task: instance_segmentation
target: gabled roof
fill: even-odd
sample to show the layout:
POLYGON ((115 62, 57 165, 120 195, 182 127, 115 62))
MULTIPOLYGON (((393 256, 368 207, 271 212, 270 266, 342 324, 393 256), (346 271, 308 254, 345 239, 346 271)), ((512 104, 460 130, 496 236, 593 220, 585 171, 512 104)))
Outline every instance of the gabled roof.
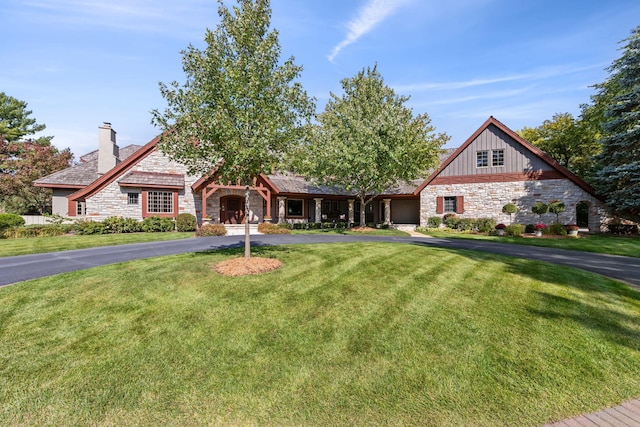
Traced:
POLYGON ((159 135, 117 165, 99 178, 87 186, 67 197, 72 201, 81 200, 94 194, 115 180, 120 175, 135 165, 154 151, 160 139, 160 135, 159 135))
MULTIPOLYGON (((51 188, 63 188, 80 189, 84 188, 102 176, 98 172, 98 149, 80 157, 81 163, 46 176, 34 181, 35 186, 51 188)), ((119 151, 121 161, 125 160, 142 147, 133 144, 122 148, 119 151)))
POLYGON ((526 140, 499 121, 491 116, 457 149, 420 185, 415 189, 414 194, 418 194, 428 185, 450 164, 471 144, 479 137, 481 133, 491 126, 495 126, 518 143, 548 164, 563 176, 571 181, 587 192, 595 197, 601 198, 589 184, 563 166, 537 147, 526 140))

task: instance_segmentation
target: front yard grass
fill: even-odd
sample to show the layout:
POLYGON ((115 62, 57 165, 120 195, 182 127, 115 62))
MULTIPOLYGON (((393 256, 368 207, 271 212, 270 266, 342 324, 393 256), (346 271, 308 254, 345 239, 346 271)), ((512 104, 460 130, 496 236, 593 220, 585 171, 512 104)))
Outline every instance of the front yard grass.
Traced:
POLYGON ((434 237, 455 238, 486 240, 504 243, 513 243, 525 245, 566 249, 590 252, 635 257, 640 257, 640 236, 616 236, 604 234, 585 234, 581 233, 578 237, 542 237, 538 238, 534 237, 520 237, 498 236, 465 232, 460 232, 452 230, 447 230, 427 229, 426 234, 434 237))
POLYGON ((478 252, 441 249, 394 243, 352 243, 255 248, 253 255, 274 257, 285 263, 281 269, 258 276, 226 277, 211 271, 216 262, 240 255, 240 251, 181 255, 128 262, 26 282, 0 289, 0 426, 35 425, 416 425, 533 426, 614 405, 640 394, 640 293, 618 282, 572 268, 478 252))
POLYGON ((180 239, 194 237, 194 232, 161 232, 157 233, 131 233, 115 234, 93 235, 67 235, 51 237, 42 237, 11 239, 0 239, 0 257, 12 256, 79 249, 84 249, 94 247, 148 242, 180 239))

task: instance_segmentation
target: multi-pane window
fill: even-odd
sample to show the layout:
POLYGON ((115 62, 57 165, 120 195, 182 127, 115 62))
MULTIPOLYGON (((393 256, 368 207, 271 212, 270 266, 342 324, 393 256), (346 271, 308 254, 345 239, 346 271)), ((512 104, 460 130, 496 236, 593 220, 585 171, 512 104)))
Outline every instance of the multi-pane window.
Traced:
POLYGON ((160 214, 167 213, 174 213, 173 192, 155 191, 147 191, 147 212, 150 213, 160 214))
POLYGON ((287 199, 287 216, 292 216, 299 217, 303 216, 303 200, 291 199, 287 199))
POLYGON ((476 167, 480 168, 481 167, 488 167, 488 151, 484 150, 476 152, 476 167))
POLYGON ((86 202, 82 201, 78 201, 77 203, 76 201, 76 215, 79 216, 84 216, 86 212, 86 202))
POLYGON ((504 152, 503 148, 498 150, 493 150, 492 153, 492 166, 496 167, 497 166, 504 166, 504 152))
POLYGON ((128 193, 127 201, 128 199, 128 205, 138 205, 139 199, 139 193, 128 193))
POLYGON ((457 198, 455 196, 451 196, 449 197, 444 197, 444 211, 447 212, 457 212, 457 206, 456 202, 457 198))

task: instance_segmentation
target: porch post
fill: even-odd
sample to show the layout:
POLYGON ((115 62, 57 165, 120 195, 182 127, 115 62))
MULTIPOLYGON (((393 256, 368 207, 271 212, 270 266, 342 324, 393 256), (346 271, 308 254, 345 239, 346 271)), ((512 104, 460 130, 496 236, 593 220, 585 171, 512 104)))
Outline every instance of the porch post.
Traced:
POLYGON ((315 202, 315 222, 318 223, 322 222, 322 198, 314 198, 315 202))
POLYGON ((384 205, 384 224, 389 225, 391 222, 391 207, 390 205, 391 199, 387 198, 388 199, 383 199, 384 205))
POLYGON ((285 221, 285 205, 286 197, 282 196, 277 196, 278 202, 278 224, 286 222, 285 221))
POLYGON ((348 221, 349 225, 354 224, 355 220, 354 215, 355 210, 354 207, 355 203, 355 199, 348 199, 348 221))

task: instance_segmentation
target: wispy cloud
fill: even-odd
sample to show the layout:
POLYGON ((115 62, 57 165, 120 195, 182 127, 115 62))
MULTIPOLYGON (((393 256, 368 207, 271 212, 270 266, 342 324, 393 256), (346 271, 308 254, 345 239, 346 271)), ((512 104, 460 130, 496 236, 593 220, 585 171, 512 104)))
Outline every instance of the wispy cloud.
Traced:
POLYGON ((332 62, 339 53, 347 46, 354 43, 361 37, 372 30, 376 25, 399 9, 410 0, 367 0, 367 3, 360 10, 357 17, 347 23, 347 27, 348 31, 345 39, 335 46, 328 58, 332 62))
POLYGON ((399 85, 393 85, 394 89, 399 92, 417 92, 424 91, 453 90, 492 85, 492 84, 509 82, 526 80, 530 81, 539 80, 577 73, 598 68, 602 68, 605 64, 597 64, 588 66, 572 67, 562 66, 545 68, 529 73, 515 74, 495 77, 482 79, 474 79, 466 81, 446 82, 434 83, 430 82, 399 85))

